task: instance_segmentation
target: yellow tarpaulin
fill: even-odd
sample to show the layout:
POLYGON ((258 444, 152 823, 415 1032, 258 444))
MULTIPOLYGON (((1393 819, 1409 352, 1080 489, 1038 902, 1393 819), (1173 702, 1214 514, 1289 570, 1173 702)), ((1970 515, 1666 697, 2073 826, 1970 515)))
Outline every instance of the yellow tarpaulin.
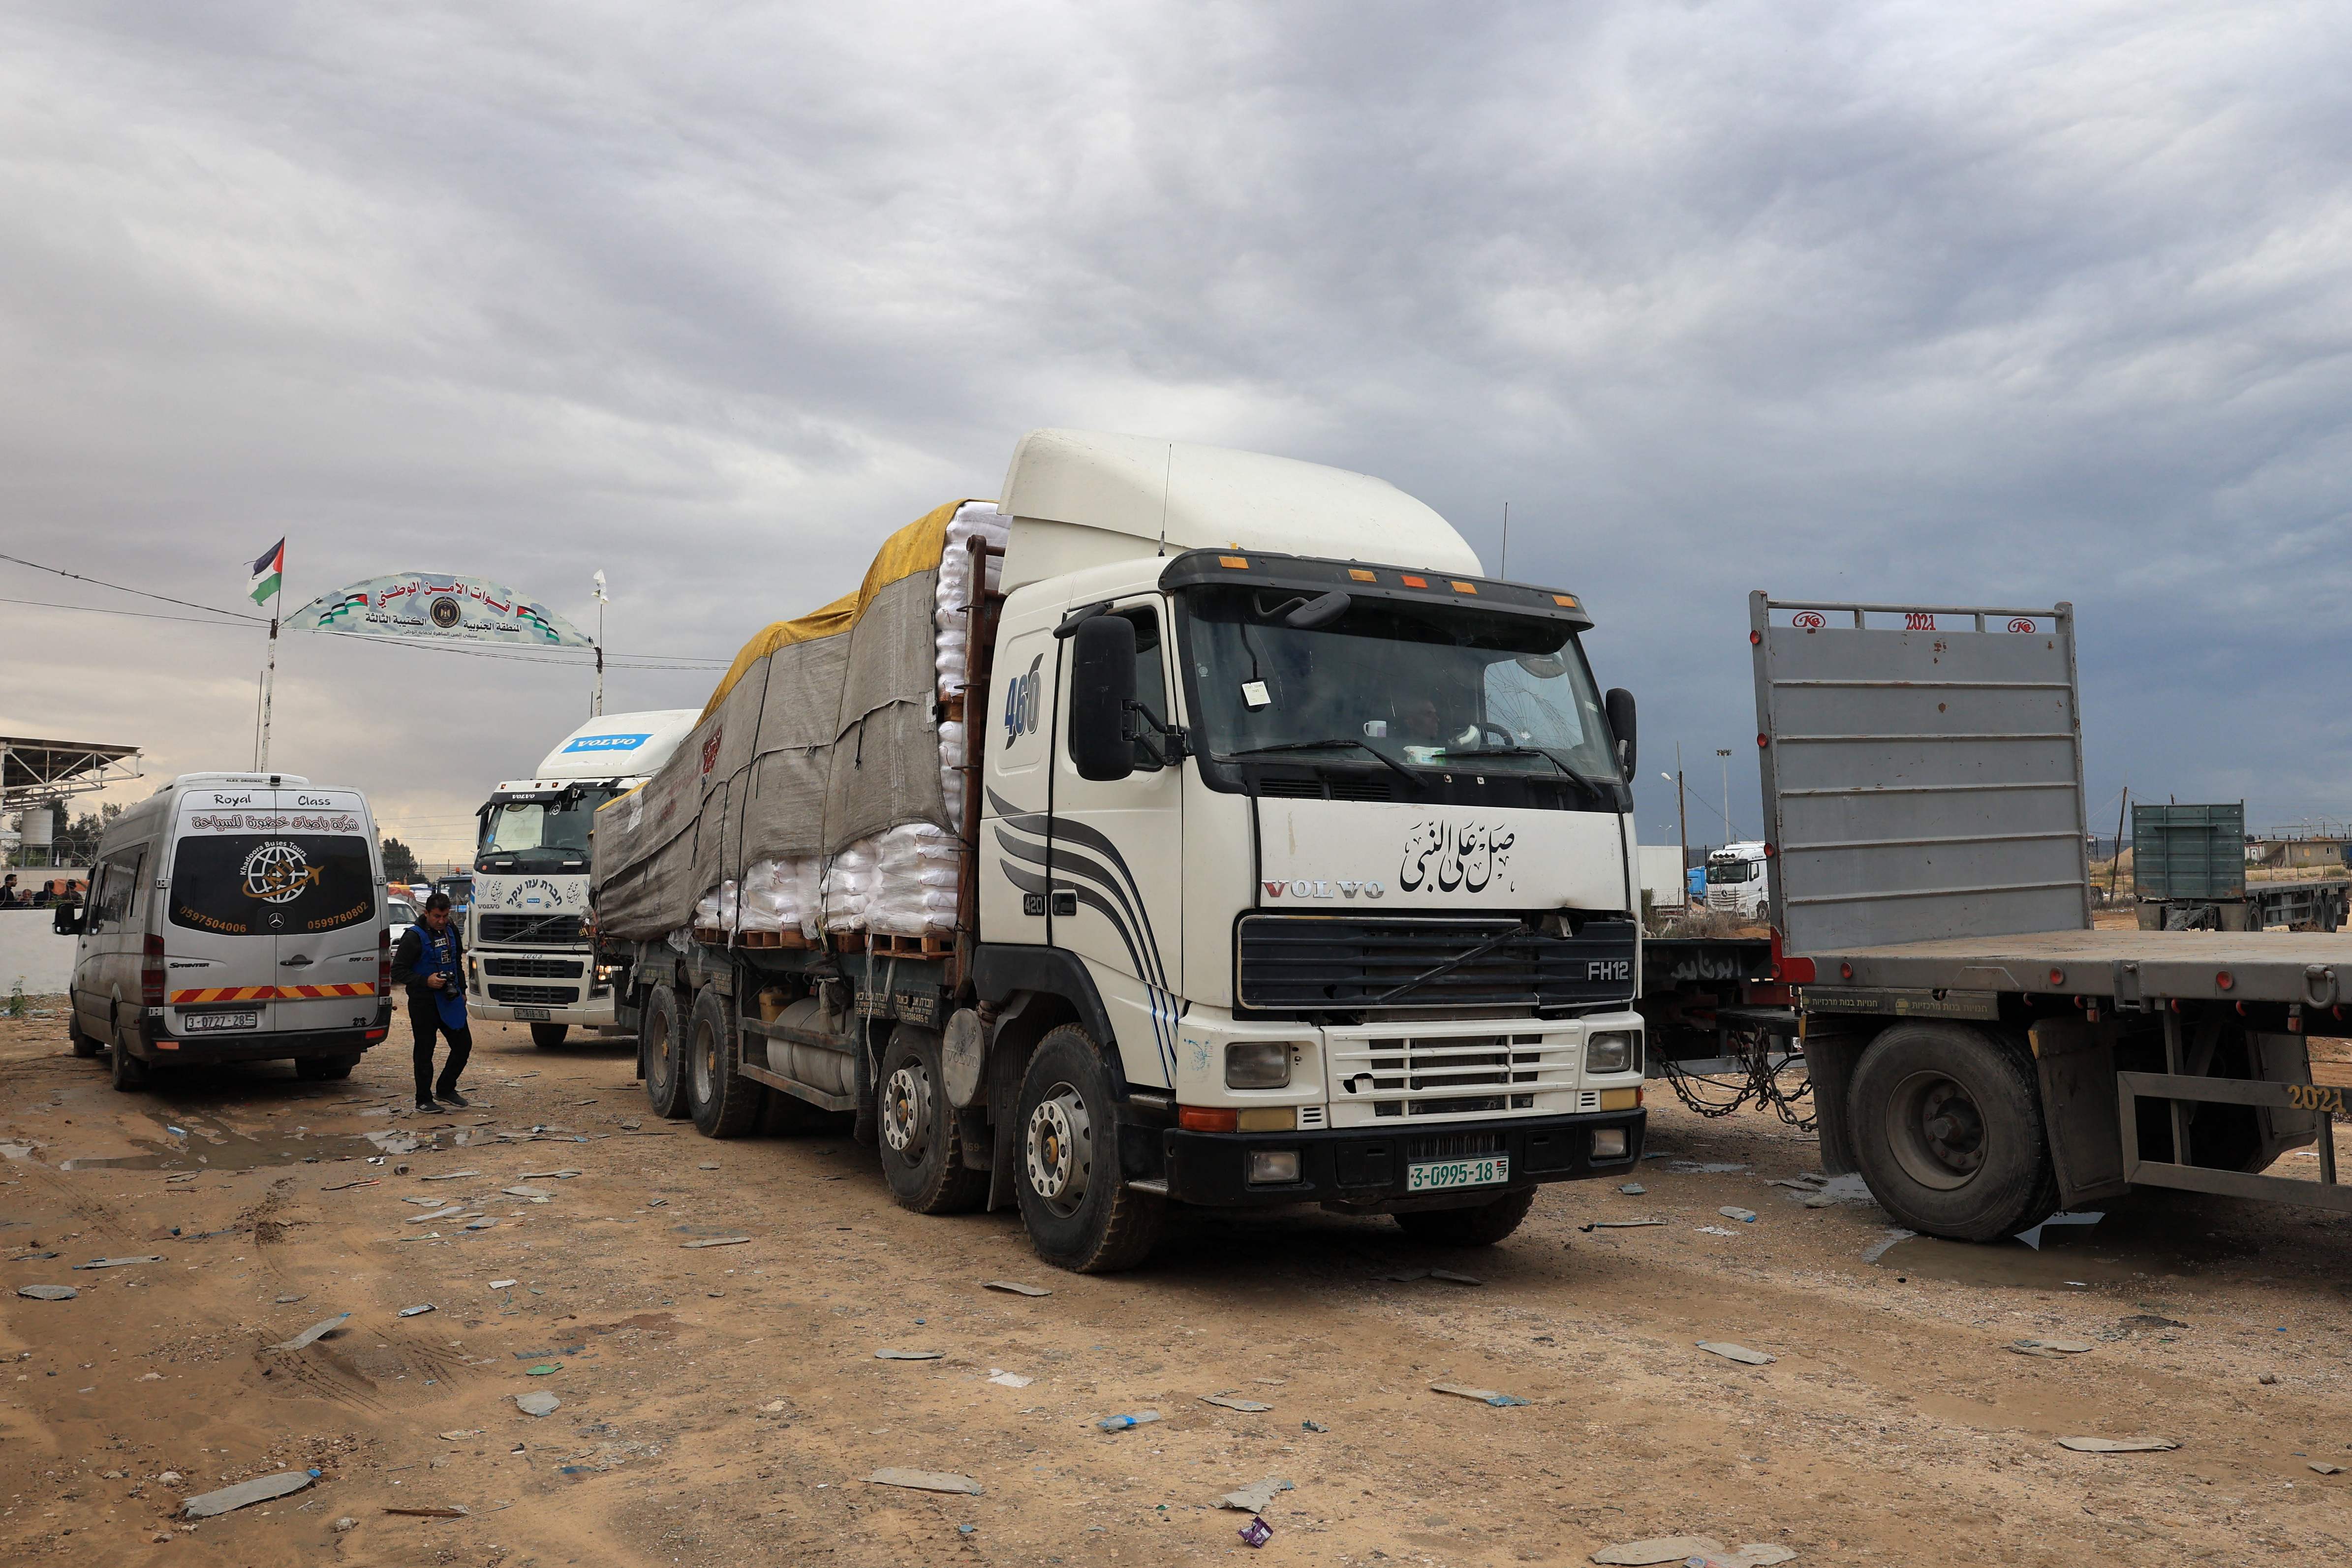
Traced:
POLYGON ((701 716, 706 720, 717 710, 736 683, 757 663, 784 646, 847 632, 877 594, 891 582, 939 566, 944 549, 947 528, 964 501, 961 499, 945 504, 891 534, 877 554, 859 589, 811 613, 771 624, 744 644, 707 703, 701 716))

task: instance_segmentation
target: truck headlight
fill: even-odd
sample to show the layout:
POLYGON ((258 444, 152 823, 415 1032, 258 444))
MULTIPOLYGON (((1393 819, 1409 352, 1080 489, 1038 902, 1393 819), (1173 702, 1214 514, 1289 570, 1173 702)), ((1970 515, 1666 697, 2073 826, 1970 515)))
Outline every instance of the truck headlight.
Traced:
POLYGON ((1595 1130, 1592 1135, 1592 1157, 1597 1160, 1623 1159, 1627 1153, 1627 1133, 1623 1127, 1595 1130))
POLYGON ((1632 1032, 1612 1031, 1592 1034, 1588 1040, 1583 1071, 1589 1074, 1612 1074, 1636 1071, 1641 1065, 1639 1036, 1632 1032))
POLYGON ((1228 1044, 1225 1051, 1224 1086, 1233 1089, 1273 1089, 1286 1087, 1290 1080, 1291 1047, 1287 1041, 1235 1041, 1228 1044))
POLYGON ((1247 1180, 1255 1185, 1289 1184, 1298 1182, 1300 1174, 1299 1152, 1296 1150, 1251 1150, 1247 1165, 1247 1180))

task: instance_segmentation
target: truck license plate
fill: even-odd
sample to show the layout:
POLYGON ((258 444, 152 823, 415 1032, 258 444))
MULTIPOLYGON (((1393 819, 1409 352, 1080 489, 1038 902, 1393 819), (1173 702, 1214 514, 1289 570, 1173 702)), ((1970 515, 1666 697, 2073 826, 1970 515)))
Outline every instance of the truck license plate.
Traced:
POLYGON ((550 1021, 551 1014, 549 1009, 519 1006, 512 1009, 515 1018, 520 1020, 537 1021, 550 1021))
POLYGON ((189 1031, 249 1030, 258 1027, 258 1015, 257 1011, 184 1013, 182 1019, 183 1030, 189 1031))
POLYGON ((1408 1193, 1416 1193, 1506 1184, 1509 1176, 1509 1156, 1498 1155, 1461 1160, 1417 1163, 1408 1166, 1408 1193))

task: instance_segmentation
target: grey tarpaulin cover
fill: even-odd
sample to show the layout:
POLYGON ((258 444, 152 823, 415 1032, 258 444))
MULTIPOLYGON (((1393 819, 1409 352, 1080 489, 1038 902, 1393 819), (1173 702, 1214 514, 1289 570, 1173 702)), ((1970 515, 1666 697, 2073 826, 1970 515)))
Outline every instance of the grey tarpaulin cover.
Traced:
POLYGON ((606 804, 595 816, 592 897, 600 930, 625 939, 649 940, 692 924, 697 898, 761 860, 834 855, 852 843, 907 822, 954 827, 941 781, 934 596, 949 528, 962 506, 994 513, 989 503, 946 504, 893 534, 877 553, 859 590, 808 615, 772 624, 746 644, 711 697, 699 724, 650 782, 606 804))

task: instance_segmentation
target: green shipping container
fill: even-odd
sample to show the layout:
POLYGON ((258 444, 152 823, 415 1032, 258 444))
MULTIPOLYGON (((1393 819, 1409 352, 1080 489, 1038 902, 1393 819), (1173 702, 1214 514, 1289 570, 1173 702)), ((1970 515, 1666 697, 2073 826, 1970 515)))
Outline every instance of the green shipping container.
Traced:
POLYGON ((2245 897, 2244 810, 2242 802, 2224 804, 2136 804, 2131 810, 2135 893, 2142 900, 2229 901, 2245 897))

